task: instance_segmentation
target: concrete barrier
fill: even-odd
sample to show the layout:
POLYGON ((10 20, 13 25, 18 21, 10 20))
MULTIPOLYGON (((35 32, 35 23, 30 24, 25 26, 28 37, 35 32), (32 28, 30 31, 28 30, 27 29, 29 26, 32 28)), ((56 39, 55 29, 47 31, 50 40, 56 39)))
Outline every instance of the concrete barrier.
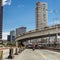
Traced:
POLYGON ((19 54, 21 52, 21 48, 19 46, 18 51, 19 54))
MULTIPOLYGON (((16 56, 17 55, 19 54, 17 53, 20 53, 26 48, 22 47, 3 47, 5 48, 0 48, 0 60, 3 60, 4 55, 3 57, 3 51, 7 50, 8 48, 8 55, 6 56, 9 60, 10 59, 14 58, 14 52, 16 56)), ((6 53, 5 51, 4 53, 6 53)))
POLYGON ((13 52, 13 48, 10 48, 9 50, 9 54, 8 59, 12 59, 14 56, 13 52))
POLYGON ((16 46, 15 51, 15 55, 18 55, 18 48, 16 46))

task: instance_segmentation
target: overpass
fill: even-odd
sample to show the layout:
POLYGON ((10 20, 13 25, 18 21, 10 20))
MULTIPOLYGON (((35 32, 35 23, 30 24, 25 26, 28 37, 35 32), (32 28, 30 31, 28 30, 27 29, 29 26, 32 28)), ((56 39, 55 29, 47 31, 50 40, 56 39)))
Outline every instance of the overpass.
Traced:
MULTIPOLYGON (((56 36, 56 38, 59 34, 60 36, 60 24, 57 25, 46 27, 40 30, 36 30, 38 29, 30 31, 23 34, 19 35, 15 38, 15 41, 25 41, 31 39, 40 38, 50 36, 56 36)), ((57 41, 57 38, 56 39, 57 41)))

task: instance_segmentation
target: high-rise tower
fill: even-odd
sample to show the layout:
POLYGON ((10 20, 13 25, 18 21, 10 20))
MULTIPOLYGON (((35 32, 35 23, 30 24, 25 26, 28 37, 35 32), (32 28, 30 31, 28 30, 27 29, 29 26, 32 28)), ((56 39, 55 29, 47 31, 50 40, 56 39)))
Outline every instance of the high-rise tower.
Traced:
POLYGON ((3 13, 2 1, 3 0, 0 0, 0 44, 2 40, 2 13, 3 15, 2 11, 3 13))
POLYGON ((47 3, 43 2, 37 2, 36 5, 36 29, 40 29, 46 27, 48 25, 47 20, 48 22, 47 10, 47 3))

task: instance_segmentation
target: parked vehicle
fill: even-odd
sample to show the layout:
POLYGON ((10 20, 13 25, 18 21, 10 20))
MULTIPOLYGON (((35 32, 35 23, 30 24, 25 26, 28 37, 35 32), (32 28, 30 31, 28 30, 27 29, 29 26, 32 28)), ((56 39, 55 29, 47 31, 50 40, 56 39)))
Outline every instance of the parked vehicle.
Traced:
POLYGON ((27 47, 28 48, 32 49, 32 44, 28 44, 27 47))

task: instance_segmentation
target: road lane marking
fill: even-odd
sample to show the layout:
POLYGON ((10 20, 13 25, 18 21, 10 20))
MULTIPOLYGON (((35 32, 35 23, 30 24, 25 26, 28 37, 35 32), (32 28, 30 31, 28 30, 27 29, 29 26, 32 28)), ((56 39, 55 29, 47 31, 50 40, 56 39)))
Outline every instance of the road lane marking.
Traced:
POLYGON ((36 50, 37 54, 38 54, 46 60, 50 60, 47 56, 41 53, 39 54, 36 50))
POLYGON ((40 57, 41 55, 44 59, 48 59, 47 58, 44 54, 40 54, 40 57))

